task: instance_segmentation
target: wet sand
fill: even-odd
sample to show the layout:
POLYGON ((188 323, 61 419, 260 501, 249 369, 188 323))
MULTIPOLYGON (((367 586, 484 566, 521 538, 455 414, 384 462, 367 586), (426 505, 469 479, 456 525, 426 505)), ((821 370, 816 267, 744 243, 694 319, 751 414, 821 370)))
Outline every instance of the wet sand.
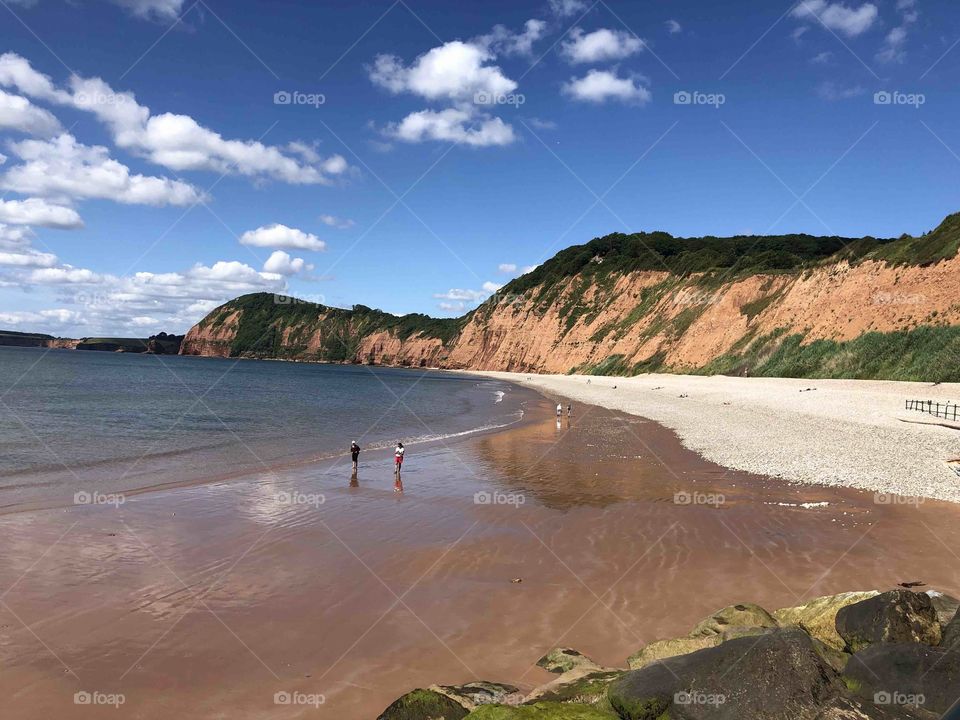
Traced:
POLYGON ((900 581, 923 581, 933 588, 960 595, 957 555, 960 508, 949 503, 877 504, 872 493, 839 488, 800 487, 719 467, 686 450, 673 432, 641 418, 586 405, 557 427, 549 400, 528 407, 529 422, 507 431, 415 448, 405 462, 403 495, 395 494, 389 455, 364 453, 356 486, 351 486, 349 458, 281 472, 140 495, 122 505, 41 510, 0 516, 0 689, 6 718, 68 718, 373 718, 401 693, 418 686, 486 679, 533 687, 552 678, 533 663, 556 644, 575 647, 603 664, 618 665, 646 642, 685 633, 697 620, 723 605, 749 599, 773 609, 829 592, 890 587, 900 581), (120 709, 75 705, 74 694, 82 691, 124 695, 120 709), (274 704, 278 691, 325 696, 320 707, 274 704))

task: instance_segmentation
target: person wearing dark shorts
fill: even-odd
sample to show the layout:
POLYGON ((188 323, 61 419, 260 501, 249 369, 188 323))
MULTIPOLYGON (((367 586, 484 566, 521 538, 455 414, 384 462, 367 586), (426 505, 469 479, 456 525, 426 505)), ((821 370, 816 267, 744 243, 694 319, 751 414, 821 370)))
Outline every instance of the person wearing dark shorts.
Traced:
POLYGON ((352 470, 355 475, 358 470, 358 460, 361 449, 356 441, 352 441, 351 446, 352 466, 352 470))

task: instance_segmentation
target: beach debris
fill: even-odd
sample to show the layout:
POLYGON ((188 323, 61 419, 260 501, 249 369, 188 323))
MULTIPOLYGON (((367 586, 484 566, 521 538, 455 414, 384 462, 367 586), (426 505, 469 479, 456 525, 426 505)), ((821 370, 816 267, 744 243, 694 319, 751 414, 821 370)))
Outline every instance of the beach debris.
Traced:
POLYGON ((652 390, 658 390, 663 389, 664 386, 659 386, 652 388, 652 390))
POLYGON ((927 584, 921 581, 910 581, 898 583, 898 586, 909 589, 909 588, 925 586, 927 584))
POLYGON ((523 582, 522 578, 513 578, 512 580, 511 578, 511 583, 516 584, 522 583, 523 582))
POLYGON ((688 398, 690 396, 687 394, 682 394, 678 396, 678 397, 682 399, 684 398, 688 398))
POLYGON ((809 388, 802 389, 801 388, 799 392, 807 392, 816 391, 817 389, 818 388, 813 388, 807 387, 809 388))

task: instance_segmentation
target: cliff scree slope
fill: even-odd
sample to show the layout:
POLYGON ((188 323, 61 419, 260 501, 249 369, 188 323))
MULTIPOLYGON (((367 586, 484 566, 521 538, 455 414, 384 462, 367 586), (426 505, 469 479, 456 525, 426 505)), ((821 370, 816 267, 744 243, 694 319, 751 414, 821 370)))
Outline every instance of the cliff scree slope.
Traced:
POLYGON ((346 311, 264 293, 242 296, 217 308, 188 332, 180 349, 183 354, 369 364, 554 373, 631 374, 651 371, 726 374, 960 381, 960 213, 925 235, 894 240, 806 236, 675 238, 665 233, 613 234, 568 249, 509 284, 475 310, 460 318, 438 319, 416 314, 399 317, 361 305, 346 311))

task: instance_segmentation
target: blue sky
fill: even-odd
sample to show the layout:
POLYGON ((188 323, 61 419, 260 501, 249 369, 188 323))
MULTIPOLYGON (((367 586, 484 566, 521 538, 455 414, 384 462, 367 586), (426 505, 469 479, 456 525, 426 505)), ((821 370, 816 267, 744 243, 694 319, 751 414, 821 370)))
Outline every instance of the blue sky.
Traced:
POLYGON ((946 0, 667 2, 544 0, 540 2, 314 2, 286 0, 0 0, 0 327, 75 336, 183 331, 223 300, 254 290, 287 293, 341 307, 361 303, 397 313, 461 314, 508 280, 567 246, 615 231, 664 230, 680 236, 783 233, 892 236, 927 231, 959 207, 960 9, 946 0))

